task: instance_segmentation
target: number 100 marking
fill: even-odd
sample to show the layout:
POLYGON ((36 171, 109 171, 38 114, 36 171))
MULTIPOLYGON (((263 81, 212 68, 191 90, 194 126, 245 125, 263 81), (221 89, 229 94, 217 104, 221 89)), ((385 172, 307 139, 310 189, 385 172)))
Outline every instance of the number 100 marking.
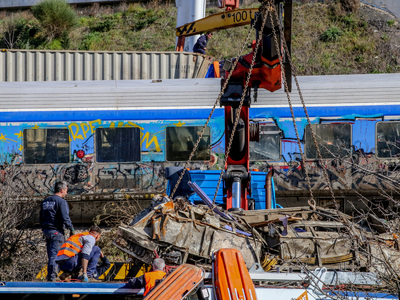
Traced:
MULTIPOLYGON (((245 10, 240 12, 240 11, 233 14, 233 18, 234 22, 235 23, 243 21, 246 21, 248 17, 248 12, 245 10)), ((251 11, 250 13, 250 18, 251 16, 251 11)))

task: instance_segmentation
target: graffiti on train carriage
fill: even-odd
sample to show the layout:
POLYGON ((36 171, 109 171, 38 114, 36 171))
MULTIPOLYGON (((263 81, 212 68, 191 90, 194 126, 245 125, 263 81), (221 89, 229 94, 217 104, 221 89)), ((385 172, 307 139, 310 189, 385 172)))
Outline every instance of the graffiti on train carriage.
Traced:
MULTIPOLYGON (((55 179, 63 179, 71 184, 71 194, 122 192, 143 192, 152 193, 165 191, 166 186, 165 167, 182 165, 190 153, 205 120, 201 119, 179 120, 150 120, 146 121, 124 120, 105 120, 94 118, 90 121, 31 123, 7 123, 0 126, 0 148, 3 155, 7 155, 14 165, 24 166, 19 173, 22 178, 14 178, 22 185, 29 186, 35 194, 47 194, 51 189, 55 179)), ((387 189, 391 183, 383 179, 397 174, 398 145, 400 124, 396 119, 383 121, 383 115, 346 115, 341 117, 329 118, 313 117, 311 126, 319 144, 324 164, 335 190, 348 190, 355 189, 372 190, 387 189)), ((321 192, 329 190, 317 157, 316 150, 305 117, 296 118, 299 136, 307 160, 302 164, 293 124, 291 118, 271 117, 261 110, 257 115, 257 121, 260 125, 260 142, 251 142, 251 168, 266 171, 273 167, 275 171, 274 179, 277 193, 289 191, 293 193, 309 190, 304 175, 304 167, 308 170, 313 190, 321 192)), ((224 151, 224 126, 222 117, 215 117, 212 121, 190 167, 195 170, 220 169, 223 163, 224 151)))
MULTIPOLYGON (((398 163, 400 130, 400 124, 396 119, 384 122, 384 116, 349 116, 326 119, 326 120, 318 118, 312 119, 312 127, 321 151, 322 161, 335 190, 349 190, 353 189, 366 190, 383 190, 390 187, 391 182, 385 179, 391 176, 395 176, 398 170, 398 163)), ((318 161, 313 140, 309 128, 305 119, 299 118, 296 122, 299 132, 302 145, 306 158, 303 166, 296 137, 291 121, 281 119, 276 121, 282 132, 281 138, 282 156, 280 161, 272 161, 265 163, 265 161, 253 162, 252 168, 267 172, 272 166, 275 170, 274 177, 277 191, 307 190, 308 188, 303 168, 307 168, 311 181, 312 189, 318 192, 329 189, 318 161)))
MULTIPOLYGON (((164 160, 176 161, 185 159, 202 124, 202 120, 191 120, 189 128, 184 120, 176 121, 154 121, 136 122, 129 120, 104 121, 98 118, 91 121, 77 122, 17 123, 9 123, 0 125, 0 149, 7 162, 21 167, 20 178, 16 180, 30 187, 34 193, 39 194, 49 193, 55 179, 61 178, 70 183, 70 194, 119 192, 159 192, 165 190, 164 160), (174 145, 170 147, 166 139, 175 139, 174 145)), ((210 153, 211 135, 208 129, 207 141, 203 141, 205 145, 199 152, 197 156, 202 160, 210 161, 210 153)))

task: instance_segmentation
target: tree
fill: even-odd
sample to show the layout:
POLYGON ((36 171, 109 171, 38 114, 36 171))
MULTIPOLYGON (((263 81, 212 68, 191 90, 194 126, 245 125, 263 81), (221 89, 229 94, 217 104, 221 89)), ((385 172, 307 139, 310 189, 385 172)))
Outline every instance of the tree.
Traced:
POLYGON ((67 35, 78 22, 77 16, 73 9, 63 0, 44 0, 32 8, 32 12, 35 17, 40 23, 42 28, 45 32, 47 36, 49 41, 53 40, 55 38, 59 38, 67 35))

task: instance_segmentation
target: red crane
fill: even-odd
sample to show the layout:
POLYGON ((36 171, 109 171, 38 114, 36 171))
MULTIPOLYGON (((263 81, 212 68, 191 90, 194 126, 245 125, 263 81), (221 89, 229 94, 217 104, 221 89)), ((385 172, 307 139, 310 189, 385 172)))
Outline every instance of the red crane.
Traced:
MULTIPOLYGON (((250 181, 251 177, 249 168, 250 152, 250 141, 258 141, 258 124, 250 123, 249 112, 253 89, 254 101, 257 97, 257 90, 261 88, 274 92, 282 87, 282 72, 280 60, 283 61, 285 75, 290 92, 291 86, 291 69, 286 57, 287 53, 283 53, 282 40, 285 40, 290 52, 292 13, 292 0, 260 0, 262 5, 272 4, 273 8, 268 14, 267 19, 263 21, 261 8, 257 13, 254 9, 238 9, 240 0, 222 0, 218 2, 220 8, 226 8, 225 12, 212 15, 177 28, 177 35, 182 38, 202 32, 212 31, 250 24, 256 29, 256 38, 260 41, 256 52, 256 42, 253 42, 253 51, 246 55, 237 58, 237 63, 234 69, 225 66, 226 74, 232 71, 230 79, 220 100, 220 105, 225 107, 225 145, 229 145, 235 123, 237 123, 230 150, 226 149, 226 157, 225 172, 223 176, 225 201, 226 209, 249 209, 248 195, 251 195, 250 181), (246 81, 251 68, 251 78, 246 81), (239 107, 244 92, 243 105, 239 107), (283 31, 279 30, 282 23, 284 25, 283 31), (276 11, 279 21, 275 17, 276 11), (239 23, 239 13, 241 17, 239 23), (280 36, 282 31, 284 36, 280 36), (240 119, 236 121, 236 116, 240 119)), ((236 59, 229 62, 233 66, 236 59)), ((222 78, 222 87, 225 78, 222 78)))

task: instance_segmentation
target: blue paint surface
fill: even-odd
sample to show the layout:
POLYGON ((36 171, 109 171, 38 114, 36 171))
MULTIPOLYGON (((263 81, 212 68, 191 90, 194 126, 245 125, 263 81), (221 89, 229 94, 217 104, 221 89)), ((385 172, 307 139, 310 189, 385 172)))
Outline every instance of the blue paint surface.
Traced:
POLYGON ((140 290, 136 289, 124 288, 125 283, 93 283, 71 282, 72 283, 64 282, 3 282, 0 286, 0 294, 44 294, 42 295, 51 294, 96 294, 101 295, 110 294, 128 294, 126 295, 138 294, 140 290))
POLYGON ((363 297, 367 299, 398 299, 398 297, 397 296, 384 293, 370 292, 360 292, 340 291, 333 291, 325 290, 328 295, 335 296, 335 298, 339 296, 349 298, 349 297, 353 297, 356 299, 363 297))
MULTIPOLYGON (((88 121, 96 119, 109 120, 170 120, 193 119, 207 119, 212 108, 208 109, 174 109, 140 110, 100 110, 68 111, 36 111, 32 112, 28 111, 16 112, 0 112, 0 122, 48 122, 71 121, 88 121)), ((223 116, 223 109, 217 108, 212 117, 219 117, 223 116)))
MULTIPOLYGON (((187 109, 183 107, 182 109, 133 110, 93 110, 71 111, 36 111, 6 112, 0 112, 0 122, 48 122, 68 120, 69 121, 86 121, 95 119, 112 120, 116 119, 127 120, 168 120, 191 119, 207 119, 211 111, 211 107, 208 109, 187 109)), ((308 107, 307 110, 310 117, 317 117, 321 118, 328 117, 337 117, 344 120, 353 120, 359 117, 368 117, 375 118, 383 116, 393 116, 400 115, 400 106, 396 105, 367 105, 363 106, 337 106, 331 107, 327 106, 315 107, 308 107)), ((291 118, 289 107, 250 107, 250 114, 252 118, 291 118)), ((302 118, 306 116, 302 107, 293 107, 296 118, 302 118)), ((223 117, 224 113, 223 108, 217 108, 212 117, 223 117)))
MULTIPOLYGON (((207 195, 213 201, 215 192, 217 186, 221 171, 217 170, 207 170, 203 171, 199 170, 190 170, 191 181, 195 182, 207 195)), ((255 209, 266 209, 265 194, 265 180, 267 173, 263 172, 251 172, 251 189, 252 193, 251 198, 255 199, 255 209)), ((218 191, 215 203, 219 205, 223 205, 223 181, 221 181, 218 191)), ((197 194, 194 194, 188 198, 191 202, 197 204, 203 202, 197 194)), ((272 208, 276 208, 275 201, 272 208)))

